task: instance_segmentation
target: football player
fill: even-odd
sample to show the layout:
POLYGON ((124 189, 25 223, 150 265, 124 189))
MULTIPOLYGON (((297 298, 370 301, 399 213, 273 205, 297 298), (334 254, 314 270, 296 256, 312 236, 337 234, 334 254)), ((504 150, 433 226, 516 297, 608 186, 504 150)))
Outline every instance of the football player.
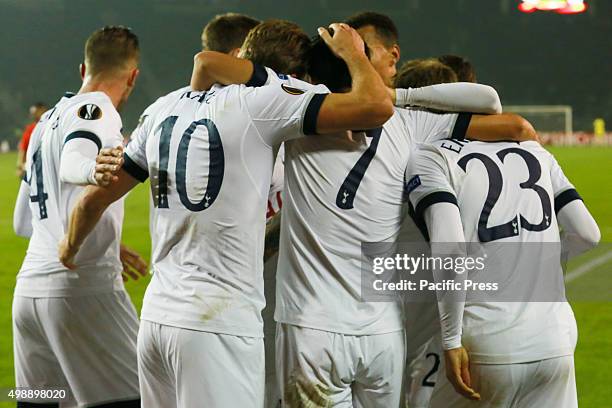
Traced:
MULTIPOLYGON (((96 157, 101 148, 115 147, 123 142, 121 119, 117 110, 126 102, 135 84, 138 73, 139 48, 137 36, 128 27, 108 26, 93 33, 85 44, 85 61, 81 66, 82 85, 77 95, 68 93, 44 115, 35 130, 28 150, 25 180, 22 184, 15 216, 15 226, 18 233, 31 234, 28 250, 17 279, 13 303, 13 331, 16 383, 17 387, 34 388, 42 386, 67 387, 74 405, 93 407, 119 401, 127 407, 140 407, 136 358, 137 315, 122 283, 122 265, 120 243, 123 208, 122 202, 115 203, 103 217, 100 224, 85 243, 77 260, 79 268, 68 269, 58 260, 57 247, 67 228, 69 215, 84 185, 106 183, 113 177, 108 173, 96 178, 96 157), (29 201, 29 211, 23 210, 21 203, 29 201)), ((146 264, 134 253, 129 250, 122 258, 129 257, 141 274, 146 274, 146 264)))
POLYGON ((490 407, 517 405, 523 407, 577 407, 573 354, 577 337, 576 322, 570 306, 564 298, 551 299, 548 293, 557 284, 562 285, 561 242, 575 254, 597 244, 600 234, 596 222, 552 155, 534 141, 518 143, 502 142, 498 143, 464 142, 445 140, 426 146, 421 146, 407 170, 407 177, 412 180, 409 198, 415 210, 415 219, 423 228, 434 247, 444 243, 480 242, 480 247, 487 255, 494 281, 526 288, 534 292, 525 299, 522 294, 501 291, 485 298, 463 297, 464 301, 440 301, 440 317, 442 325, 442 343, 448 380, 439 377, 429 407, 472 407, 472 399, 480 399, 479 406, 490 407), (560 226, 567 240, 561 239, 560 226))

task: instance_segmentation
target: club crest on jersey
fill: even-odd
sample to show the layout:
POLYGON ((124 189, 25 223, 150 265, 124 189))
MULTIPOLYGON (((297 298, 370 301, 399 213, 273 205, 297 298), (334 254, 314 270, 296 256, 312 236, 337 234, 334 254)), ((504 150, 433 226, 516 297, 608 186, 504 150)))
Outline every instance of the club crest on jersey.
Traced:
POLYGON ((281 83, 281 88, 286 92, 291 95, 300 95, 305 93, 305 91, 297 88, 286 86, 288 85, 282 84, 281 83))
POLYGON ((86 120, 96 120, 102 118, 102 111, 97 105, 93 104, 87 104, 80 107, 77 113, 80 118, 86 120))
POLYGON ((417 175, 416 175, 410 179, 406 184, 405 186, 406 194, 410 193, 419 186, 421 185, 421 181, 419 176, 417 175))

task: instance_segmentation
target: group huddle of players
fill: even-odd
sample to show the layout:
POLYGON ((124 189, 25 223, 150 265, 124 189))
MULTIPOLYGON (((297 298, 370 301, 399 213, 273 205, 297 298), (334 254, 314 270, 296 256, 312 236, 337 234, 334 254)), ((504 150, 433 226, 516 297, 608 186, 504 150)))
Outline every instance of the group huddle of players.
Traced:
MULTIPOLYGON (((321 29, 313 40, 298 25, 282 20, 259 21, 234 13, 215 17, 203 30, 203 50, 194 57, 191 84, 159 98, 144 111, 124 150, 119 108, 128 98, 138 77, 139 40, 128 27, 106 26, 88 37, 81 72, 84 83, 77 94, 65 94, 40 120, 32 135, 14 219, 16 233, 31 237, 14 293, 13 323, 16 387, 67 387, 70 391, 69 404, 81 407, 383 407, 577 407, 573 360, 577 329, 568 302, 444 302, 416 303, 364 301, 361 294, 362 242, 398 242, 402 230, 434 243, 559 242, 565 238, 584 251, 599 241, 598 226, 552 156, 539 145, 533 127, 519 116, 502 112, 498 95, 491 87, 477 84, 470 64, 456 56, 408 62, 396 73, 400 54, 397 29, 389 17, 367 11, 321 29), (121 279, 147 274, 147 267, 136 253, 120 245, 124 195, 145 180, 150 179, 151 278, 139 320, 121 279), (274 367, 265 367, 263 309, 267 301, 275 301, 274 367), (264 260, 276 264, 276 296, 264 297, 264 260), (277 378, 266 383, 266 370, 277 378)), ((61 406, 24 399, 18 407, 61 406)))

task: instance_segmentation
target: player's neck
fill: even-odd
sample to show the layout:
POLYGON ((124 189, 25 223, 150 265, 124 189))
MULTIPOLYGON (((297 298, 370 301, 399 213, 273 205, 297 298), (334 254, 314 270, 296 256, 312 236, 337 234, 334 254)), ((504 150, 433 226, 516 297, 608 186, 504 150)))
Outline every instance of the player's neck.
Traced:
POLYGON ((125 87, 121 81, 105 79, 94 77, 85 77, 78 93, 79 94, 91 92, 103 92, 108 96, 116 109, 120 104, 125 91, 125 87))

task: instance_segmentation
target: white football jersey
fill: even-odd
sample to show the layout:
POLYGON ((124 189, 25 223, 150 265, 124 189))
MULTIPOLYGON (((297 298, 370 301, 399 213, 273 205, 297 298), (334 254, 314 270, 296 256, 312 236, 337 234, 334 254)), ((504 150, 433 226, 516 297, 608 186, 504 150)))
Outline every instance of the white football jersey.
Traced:
POLYGON ((389 121, 381 128, 364 132, 353 132, 352 141, 345 135, 323 138, 312 138, 293 140, 285 143, 285 184, 277 283, 275 319, 279 322, 310 328, 353 335, 380 334, 403 329, 401 306, 395 302, 363 302, 361 294, 362 242, 395 242, 405 215, 404 194, 404 173, 414 144, 453 136, 463 138, 467 125, 460 114, 438 114, 418 109, 396 109, 389 121))
POLYGON ((106 147, 115 147, 123 143, 121 118, 107 95, 101 92, 93 92, 76 95, 67 94, 51 109, 44 114, 34 131, 27 154, 25 181, 29 184, 33 231, 25 259, 17 278, 16 295, 35 297, 53 297, 74 296, 105 292, 124 289, 121 274, 122 267, 119 258, 119 249, 123 216, 123 201, 119 200, 105 211, 100 221, 85 241, 75 259, 78 270, 68 270, 60 262, 58 256, 58 245, 66 232, 72 208, 84 187, 63 182, 60 178, 60 166, 63 151, 68 148, 72 149, 77 145, 82 156, 94 162, 99 149, 106 147))
POLYGON ((314 133, 318 111, 328 91, 325 87, 313 87, 305 83, 302 89, 289 88, 280 80, 268 86, 252 87, 241 85, 222 87, 216 86, 207 92, 197 92, 182 88, 161 98, 144 111, 140 124, 126 150, 124 169, 141 181, 150 176, 154 208, 151 224, 153 277, 147 289, 143 304, 142 319, 165 325, 242 336, 263 337, 261 310, 265 304, 262 273, 266 207, 274 162, 274 151, 283 141, 314 133))
MULTIPOLYGON (((538 271, 551 270, 562 279, 560 256, 560 237, 556 214, 565 204, 580 197, 563 173, 553 156, 537 143, 532 141, 519 143, 507 142, 492 143, 443 140, 428 146, 420 146, 407 172, 410 202, 413 206, 415 221, 426 235, 423 213, 428 206, 440 202, 456 203, 460 210, 466 242, 480 242, 488 257, 486 263, 493 265, 504 265, 504 271, 517 277, 520 271, 538 271), (513 253, 517 248, 530 253, 513 253), (523 242, 527 246, 515 246, 523 242)), ((468 301, 465 306, 462 343, 469 350, 472 361, 477 363, 502 364, 526 362, 572 354, 575 346, 576 323, 570 305, 566 302, 468 301)))
POLYGON ((284 144, 281 144, 275 160, 270 188, 268 196, 268 201, 266 213, 266 221, 269 222, 282 208, 283 199, 282 195, 284 184, 284 144))

